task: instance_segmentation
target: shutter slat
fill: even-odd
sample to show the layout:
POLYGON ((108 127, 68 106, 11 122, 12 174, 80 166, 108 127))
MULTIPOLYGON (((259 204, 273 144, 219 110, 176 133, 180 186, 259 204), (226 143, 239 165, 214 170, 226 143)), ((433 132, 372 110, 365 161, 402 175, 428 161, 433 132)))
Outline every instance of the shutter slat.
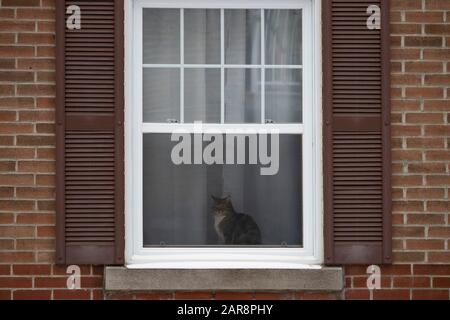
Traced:
POLYGON ((57 112, 58 131, 57 138, 57 212, 57 264, 123 264, 124 248, 123 209, 123 48, 123 0, 90 1, 92 0, 64 1, 57 0, 57 101, 58 105, 57 112), (71 5, 78 5, 82 13, 80 30, 67 30, 65 24, 67 17, 66 8, 71 5))
POLYGON ((325 210, 326 264, 385 263, 391 262, 390 215, 390 186, 389 125, 389 74, 387 49, 389 45, 388 17, 388 1, 380 0, 323 0, 324 18, 324 99, 325 127, 324 134, 325 156, 325 210), (382 30, 368 30, 366 23, 369 16, 366 11, 369 5, 379 5, 382 9, 382 30))

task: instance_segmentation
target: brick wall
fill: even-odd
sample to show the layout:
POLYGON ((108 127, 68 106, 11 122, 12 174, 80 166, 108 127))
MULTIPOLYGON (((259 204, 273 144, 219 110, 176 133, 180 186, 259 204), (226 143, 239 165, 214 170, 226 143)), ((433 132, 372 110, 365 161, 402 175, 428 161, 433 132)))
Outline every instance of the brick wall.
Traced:
MULTIPOLYGON (((450 277, 450 232, 449 219, 450 151, 449 147, 450 121, 450 6, 450 0, 392 0, 392 61, 393 195, 394 265, 382 268, 382 289, 371 294, 366 288, 366 266, 354 266, 345 268, 346 289, 341 293, 200 293, 134 293, 106 294, 107 299, 170 299, 174 298, 227 299, 233 298, 252 299, 270 298, 289 299, 390 298, 403 299, 432 298, 449 299, 450 277)), ((42 298, 47 299, 105 299, 102 289, 102 267, 82 266, 82 290, 67 291, 65 268, 54 265, 55 222, 54 201, 55 168, 54 131, 55 86, 54 31, 54 0, 0 0, 0 299, 42 298)))

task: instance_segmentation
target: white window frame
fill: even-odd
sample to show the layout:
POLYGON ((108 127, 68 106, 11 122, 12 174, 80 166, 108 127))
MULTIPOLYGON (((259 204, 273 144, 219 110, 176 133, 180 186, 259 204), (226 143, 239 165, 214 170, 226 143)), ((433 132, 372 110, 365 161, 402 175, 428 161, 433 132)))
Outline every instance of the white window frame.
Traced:
MULTIPOLYGON (((194 269, 255 268, 292 269, 318 267, 323 261, 323 208, 322 185, 322 165, 321 58, 321 35, 320 0, 132 0, 127 0, 125 4, 125 169, 125 229, 126 233, 125 248, 126 267, 131 268, 149 268, 194 269), (143 169, 143 133, 170 133, 177 129, 194 130, 193 124, 183 124, 183 114, 181 110, 181 124, 142 124, 142 69, 147 66, 142 63, 142 8, 156 8, 247 9, 303 9, 302 67, 303 73, 303 124, 264 124, 264 112, 262 112, 262 124, 223 124, 224 114, 224 100, 222 91, 222 124, 203 124, 203 129, 276 129, 285 134, 302 134, 303 140, 303 248, 268 248, 178 247, 159 248, 143 246, 143 203, 142 199, 143 169)), ((223 77, 224 59, 222 50, 221 64, 213 67, 221 67, 223 77)))

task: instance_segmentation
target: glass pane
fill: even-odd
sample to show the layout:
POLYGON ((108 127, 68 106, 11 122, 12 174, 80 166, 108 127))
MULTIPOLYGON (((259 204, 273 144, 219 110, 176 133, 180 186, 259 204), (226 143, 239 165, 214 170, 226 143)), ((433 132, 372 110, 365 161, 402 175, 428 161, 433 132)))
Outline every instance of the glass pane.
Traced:
POLYGON ((185 64, 220 64, 221 59, 220 50, 220 10, 190 9, 186 9, 184 14, 185 24, 185 64))
POLYGON ((225 10, 225 60, 226 64, 261 64, 261 10, 232 10, 225 10))
POLYGON ((271 120, 276 123, 302 123, 302 70, 298 69, 267 69, 266 72, 266 120, 271 120))
POLYGON ((180 73, 179 69, 165 68, 151 68, 143 70, 143 122, 155 122, 164 123, 173 120, 180 120, 180 73))
POLYGON ((260 69, 227 69, 225 75, 225 123, 261 123, 261 73, 260 69))
MULTIPOLYGON (((255 245, 276 246, 302 246, 302 148, 301 135, 280 135, 279 140, 279 170, 277 174, 268 176, 261 175, 261 165, 257 164, 236 165, 174 164, 171 157, 172 149, 180 142, 172 142, 170 134, 145 134, 143 148, 143 236, 144 246, 226 246, 251 246, 255 245), (213 196, 219 198, 229 197, 223 200, 213 200, 213 196)), ((185 150, 190 150, 194 154, 188 143, 185 150)), ((210 142, 205 142, 203 146, 205 149, 210 142)), ((191 141, 195 141, 192 135, 188 135, 191 141)), ((251 145, 249 137, 246 145, 251 145)))
POLYGON ((266 59, 265 63, 268 65, 302 65, 302 10, 265 10, 265 41, 266 59))
POLYGON ((144 9, 143 18, 143 60, 144 64, 180 64, 180 9, 144 9))
POLYGON ((220 123, 221 117, 221 73, 220 69, 185 69, 185 122, 190 123, 197 121, 201 121, 207 123, 220 123))

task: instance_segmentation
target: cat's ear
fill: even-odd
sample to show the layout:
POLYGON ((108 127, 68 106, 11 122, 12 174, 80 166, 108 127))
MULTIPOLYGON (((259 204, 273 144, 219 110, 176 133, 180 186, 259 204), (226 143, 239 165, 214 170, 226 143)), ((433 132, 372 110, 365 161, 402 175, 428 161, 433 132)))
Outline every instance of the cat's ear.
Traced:
POLYGON ((211 197, 216 203, 220 201, 221 200, 213 195, 211 195, 211 197))
POLYGON ((226 201, 226 203, 230 204, 231 202, 231 195, 227 195, 224 200, 226 201))

